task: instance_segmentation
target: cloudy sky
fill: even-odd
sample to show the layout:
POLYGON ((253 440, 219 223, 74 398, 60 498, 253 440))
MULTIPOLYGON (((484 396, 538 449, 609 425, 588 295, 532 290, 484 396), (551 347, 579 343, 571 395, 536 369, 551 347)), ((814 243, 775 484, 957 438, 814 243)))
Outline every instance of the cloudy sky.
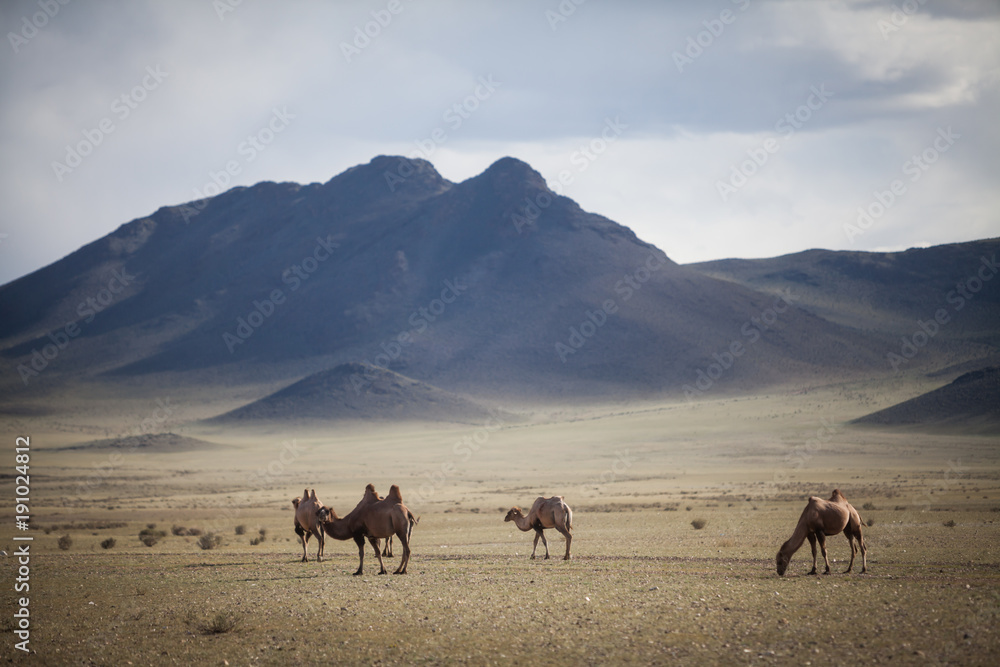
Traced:
POLYGON ((322 182, 381 153, 426 157, 448 179, 461 182, 507 154, 529 162, 558 191, 634 230, 680 263, 731 257, 767 257, 811 248, 888 250, 1000 236, 1000 4, 993 0, 865 0, 838 2, 739 0, 692 2, 586 0, 271 2, 260 0, 193 0, 189 2, 70 2, 0 2, 0 50, 0 284, 42 267, 133 219, 223 188, 265 181, 322 182))

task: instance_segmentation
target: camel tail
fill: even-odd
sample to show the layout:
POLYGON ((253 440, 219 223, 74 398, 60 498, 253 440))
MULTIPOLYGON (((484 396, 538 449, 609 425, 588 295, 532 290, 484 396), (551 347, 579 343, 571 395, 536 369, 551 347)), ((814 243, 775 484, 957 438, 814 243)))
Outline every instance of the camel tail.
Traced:
POLYGON ((562 501, 562 506, 565 511, 566 515, 566 527, 568 530, 572 530, 572 511, 566 503, 562 501))

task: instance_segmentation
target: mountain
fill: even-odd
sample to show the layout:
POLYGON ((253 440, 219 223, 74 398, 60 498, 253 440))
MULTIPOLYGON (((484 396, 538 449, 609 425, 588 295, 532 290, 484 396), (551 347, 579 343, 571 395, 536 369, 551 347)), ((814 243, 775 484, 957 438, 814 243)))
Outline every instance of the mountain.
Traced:
POLYGON ((1000 367, 990 367, 961 375, 949 384, 901 403, 854 420, 854 424, 886 426, 916 426, 944 431, 995 435, 1000 434, 1000 367))
POLYGON ((458 423, 482 423, 495 415, 484 407, 464 398, 382 368, 367 364, 349 363, 311 375, 283 389, 242 407, 209 420, 212 424, 249 425, 262 422, 331 422, 345 420, 443 421, 458 423))
MULTIPOLYGON (((742 392, 786 383, 821 383, 891 372, 885 354, 913 311, 933 317, 936 293, 920 297, 920 287, 896 280, 922 272, 907 258, 908 273, 858 273, 846 289, 837 281, 849 272, 832 267, 819 276, 803 261, 778 258, 777 266, 803 266, 804 279, 791 274, 761 281, 750 268, 742 274, 707 265, 681 266, 626 228, 552 192, 538 173, 522 161, 503 157, 477 176, 457 184, 442 178, 427 161, 381 156, 320 184, 266 183, 232 189, 207 200, 166 207, 130 223, 49 266, 0 288, 0 397, 27 410, 59 391, 106 396, 124 388, 196 387, 221 399, 254 394, 258 399, 279 388, 346 363, 374 364, 450 392, 520 399, 622 398, 663 393, 693 397, 716 391, 742 392), (910 311, 897 312, 894 295, 911 295, 910 311), (881 330, 882 322, 895 318, 899 327, 881 330)), ((947 328, 947 338, 962 330, 961 345, 923 350, 919 361, 935 368, 980 358, 997 337, 993 316, 965 317, 988 302, 985 290, 962 315, 966 324, 947 328)), ((924 271, 942 271, 948 257, 928 256, 924 271)), ((964 258, 981 250, 957 246, 964 258)))

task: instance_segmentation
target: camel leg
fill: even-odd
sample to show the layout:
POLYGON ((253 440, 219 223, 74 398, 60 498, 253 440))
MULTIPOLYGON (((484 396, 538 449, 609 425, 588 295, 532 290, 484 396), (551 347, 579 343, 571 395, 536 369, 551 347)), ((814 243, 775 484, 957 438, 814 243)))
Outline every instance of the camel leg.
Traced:
POLYGON ((813 533, 809 533, 807 537, 810 543, 812 554, 813 561, 813 565, 811 571, 807 574, 817 574, 817 556, 816 541, 816 537, 813 533))
POLYGON ((861 532, 859 528, 857 538, 862 558, 862 565, 861 574, 865 574, 867 570, 866 546, 861 532))
POLYGON ((308 562, 307 553, 307 544, 310 537, 311 533, 304 531, 301 538, 303 550, 303 554, 301 562, 308 562))
POLYGON ((322 530, 314 527, 312 531, 316 536, 318 543, 317 562, 322 562, 322 558, 324 550, 324 534, 322 530))
POLYGON ((359 535, 355 535, 354 539, 359 549, 359 565, 357 571, 353 573, 355 577, 363 574, 363 564, 364 544, 364 540, 363 536, 359 535))
POLYGON ((533 544, 534 544, 532 553, 530 558, 535 560, 536 554, 537 546, 541 533, 537 530, 536 533, 533 544))
POLYGON ((400 564, 394 574, 405 574, 410 555, 410 549, 406 533, 406 528, 402 528, 397 531, 397 536, 400 542, 403 546, 403 555, 400 564))
POLYGON ((369 540, 372 545, 374 549, 379 562, 380 570, 378 574, 382 575, 387 573, 382 557, 381 550, 379 547, 379 538, 369 537, 369 540))
MULTIPOLYGON (((547 541, 541 528, 536 528, 536 537, 535 544, 537 547, 537 542, 540 537, 542 542, 545 549, 545 559, 549 559, 550 557, 549 551, 547 547, 547 541)), ((534 558, 534 554, 532 557, 534 558)))
POLYGON ((564 560, 571 560, 570 549, 572 538, 572 534, 566 529, 562 527, 556 525, 556 530, 564 536, 566 540, 566 550, 564 560))
POLYGON ((382 553, 383 557, 387 557, 390 558, 394 557, 392 549, 392 542, 393 538, 391 536, 386 539, 386 542, 382 553))
POLYGON ((851 572, 855 558, 857 548, 855 544, 854 535, 849 529, 845 531, 845 536, 848 540, 851 552, 851 556, 849 564, 847 568, 844 573, 846 574, 851 572))
POLYGON ((819 543, 822 554, 825 564, 825 569, 824 574, 828 575, 831 573, 830 564, 828 559, 828 555, 825 543, 825 534, 821 532, 816 533, 816 537, 819 543))

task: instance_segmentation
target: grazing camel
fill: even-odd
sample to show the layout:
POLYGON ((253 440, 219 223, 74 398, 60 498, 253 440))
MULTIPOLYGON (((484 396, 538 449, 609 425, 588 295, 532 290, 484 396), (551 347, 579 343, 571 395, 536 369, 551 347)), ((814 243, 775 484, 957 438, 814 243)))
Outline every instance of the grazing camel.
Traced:
POLYGON ((364 540, 367 536, 380 562, 380 574, 385 574, 386 570, 382 561, 382 553, 379 547, 379 539, 395 534, 404 545, 404 556, 397 573, 404 573, 409 559, 409 539, 413 525, 419 521, 402 503, 398 487, 393 485, 388 499, 380 498, 372 484, 368 484, 363 498, 349 514, 341 519, 331 507, 322 527, 328 536, 341 540, 354 539, 359 549, 359 566, 354 575, 363 574, 364 540), (369 523, 377 528, 377 517, 386 514, 387 506, 396 505, 404 511, 406 529, 403 536, 396 532, 387 533, 385 529, 369 531, 369 523), (376 514, 369 518, 368 513, 369 508, 377 509, 376 514), (380 504, 379 508, 373 507, 380 504))
POLYGON ((541 539, 546 550, 545 559, 549 559, 549 552, 543 530, 549 528, 554 528, 566 537, 566 549, 564 560, 571 560, 570 552, 572 539, 572 512, 561 496, 554 496, 548 499, 541 497, 536 499, 526 518, 519 507, 511 508, 505 518, 505 522, 512 520, 521 531, 535 530, 534 547, 530 558, 534 559, 539 539, 541 539))
POLYGON ((325 542, 322 526, 327 519, 329 511, 317 498, 314 489, 310 494, 308 489, 304 489, 303 498, 293 498, 292 503, 295 508, 294 526, 296 534, 300 537, 303 549, 302 562, 308 562, 307 553, 307 542, 312 535, 316 536, 318 543, 317 562, 322 562, 325 542))
POLYGON ((850 505, 839 489, 835 489, 830 499, 826 500, 814 496, 810 498, 806 507, 803 511, 793 534, 781 547, 776 557, 777 574, 784 576, 792 556, 808 538, 812 549, 813 566, 809 574, 817 574, 817 560, 816 543, 819 543, 826 566, 824 574, 830 574, 830 566, 825 543, 825 537, 835 535, 843 531, 849 542, 851 550, 851 559, 845 574, 851 572, 857 549, 854 543, 857 539, 862 558, 862 574, 867 573, 866 547, 862 534, 862 520, 854 507, 850 505))

